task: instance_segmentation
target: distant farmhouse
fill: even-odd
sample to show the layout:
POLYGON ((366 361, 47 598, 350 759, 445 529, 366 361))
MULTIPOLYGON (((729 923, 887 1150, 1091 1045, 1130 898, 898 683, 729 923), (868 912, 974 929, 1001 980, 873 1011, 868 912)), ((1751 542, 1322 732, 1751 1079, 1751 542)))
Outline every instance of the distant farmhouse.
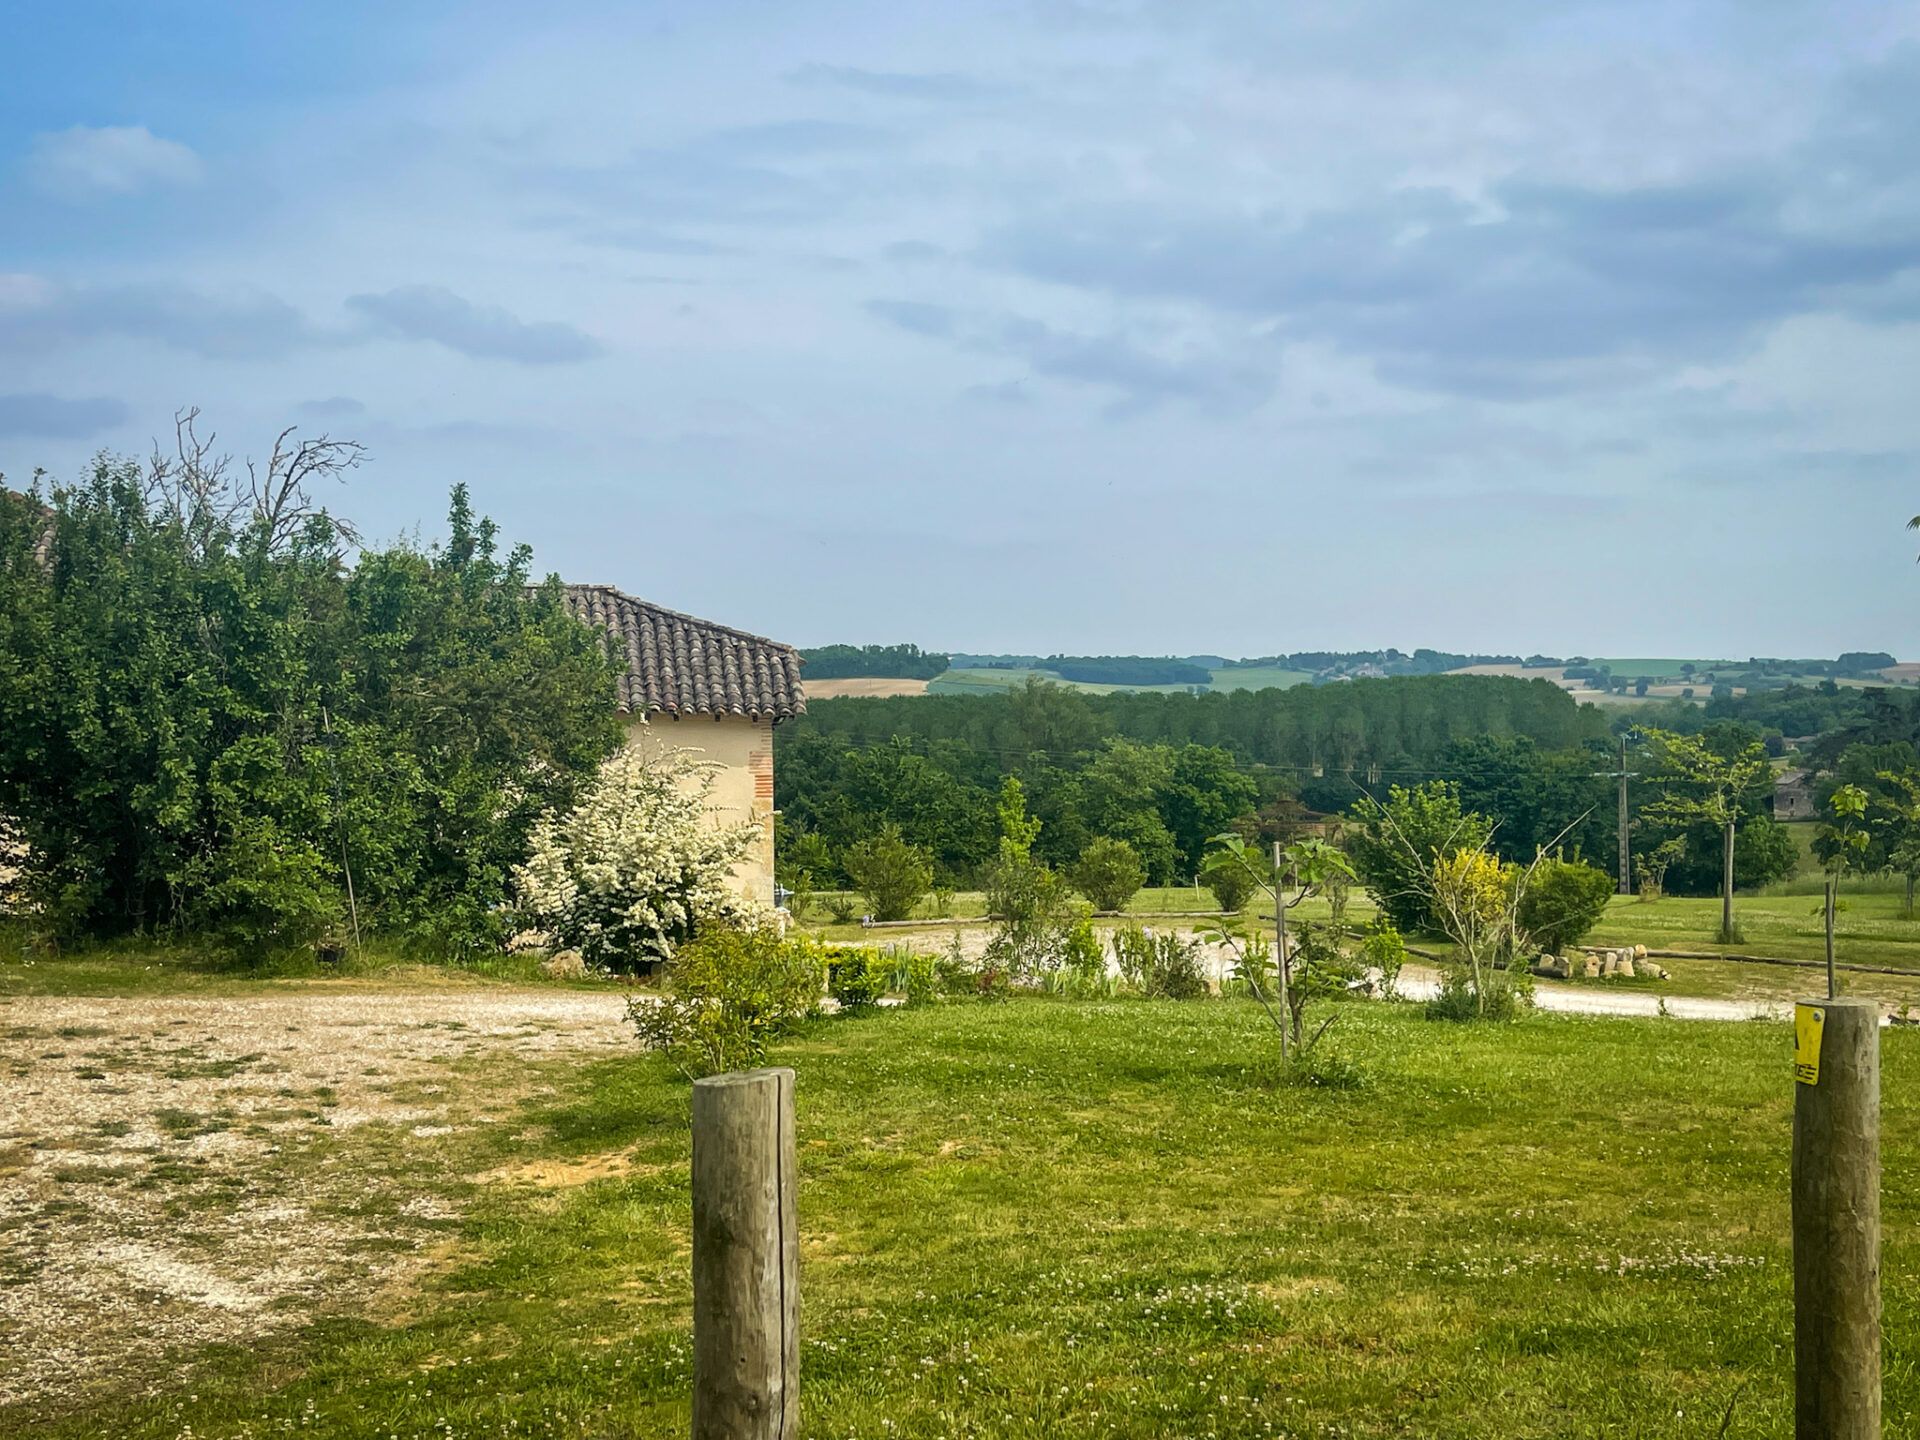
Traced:
POLYGON ((773 727, 805 711, 798 653, 793 647, 648 603, 606 585, 572 585, 565 590, 568 606, 578 618, 607 628, 628 668, 619 683, 618 704, 625 715, 628 743, 657 750, 696 749, 701 760, 718 767, 713 793, 717 825, 752 820, 761 832, 735 875, 742 894, 769 904, 774 900, 773 727))
POLYGON ((1776 774, 1773 798, 1773 819, 1781 822, 1811 820, 1815 818, 1815 801, 1809 773, 1803 769, 1787 769, 1776 774))

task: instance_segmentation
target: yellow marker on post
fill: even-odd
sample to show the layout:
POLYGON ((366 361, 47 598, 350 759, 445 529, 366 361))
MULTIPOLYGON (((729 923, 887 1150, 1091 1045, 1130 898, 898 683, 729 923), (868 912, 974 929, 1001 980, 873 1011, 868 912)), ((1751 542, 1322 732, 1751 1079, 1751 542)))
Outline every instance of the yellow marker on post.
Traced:
POLYGON ((1818 1085, 1822 1044, 1826 1013, 1824 1006, 1802 1002, 1796 1004, 1794 1018, 1795 1048, 1795 1078, 1801 1084, 1818 1085))

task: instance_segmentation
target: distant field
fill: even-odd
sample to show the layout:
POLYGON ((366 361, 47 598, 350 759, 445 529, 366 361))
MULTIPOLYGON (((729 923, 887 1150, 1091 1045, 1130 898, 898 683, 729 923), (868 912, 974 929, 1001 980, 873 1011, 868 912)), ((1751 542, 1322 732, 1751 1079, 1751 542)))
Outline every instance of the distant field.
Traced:
POLYGON ((1283 689, 1312 682, 1311 672, 1272 666, 1245 666, 1213 669, 1212 689, 1217 691, 1254 690, 1269 688, 1283 689))
POLYGON ((930 681, 923 679, 908 679, 877 677, 844 677, 831 679, 804 680, 804 692, 809 699, 824 699, 854 696, 879 697, 927 694, 930 681))
MULTIPOLYGON (((1099 694, 1121 692, 1185 694, 1190 687, 1181 684, 1129 686, 1067 681, 1049 670, 1026 668, 983 668, 975 669, 951 669, 926 684, 925 693, 989 695, 1022 686, 1032 677, 1088 693, 1099 694)), ((1214 668, 1211 689, 1223 691, 1289 687, 1309 682, 1313 676, 1308 672, 1271 666, 1214 668)), ((809 695, 824 693, 810 685, 809 695)), ((861 693, 907 693, 870 691, 861 693)))

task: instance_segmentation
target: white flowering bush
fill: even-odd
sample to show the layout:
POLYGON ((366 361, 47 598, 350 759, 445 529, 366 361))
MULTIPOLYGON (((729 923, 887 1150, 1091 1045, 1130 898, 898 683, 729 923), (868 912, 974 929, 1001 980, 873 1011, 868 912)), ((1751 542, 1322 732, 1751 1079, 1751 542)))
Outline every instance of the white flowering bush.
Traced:
POLYGON ((529 858, 513 875, 522 924, 580 952, 588 963, 625 972, 665 961, 705 923, 746 921, 754 908, 732 890, 731 870, 746 854, 757 832, 753 823, 713 824, 710 796, 716 767, 696 761, 688 751, 647 752, 625 746, 609 758, 570 812, 544 814, 532 830, 529 858))

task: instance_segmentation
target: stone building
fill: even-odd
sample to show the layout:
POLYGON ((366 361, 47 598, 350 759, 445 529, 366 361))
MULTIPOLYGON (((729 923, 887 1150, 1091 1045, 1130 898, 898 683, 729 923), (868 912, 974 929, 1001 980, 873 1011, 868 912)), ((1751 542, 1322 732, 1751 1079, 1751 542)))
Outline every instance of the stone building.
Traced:
POLYGON ((615 656, 628 664, 617 693, 630 745, 697 751, 700 760, 718 767, 712 794, 716 825, 752 820, 761 832, 735 874, 743 894, 771 905, 773 898, 773 727, 805 710, 798 654, 794 647, 647 603, 606 585, 568 586, 567 605, 580 619, 605 627, 614 637, 615 656))
POLYGON ((1812 820, 1815 816, 1815 799, 1809 774, 1803 769, 1785 769, 1776 774, 1772 806, 1773 819, 1783 822, 1812 820))

